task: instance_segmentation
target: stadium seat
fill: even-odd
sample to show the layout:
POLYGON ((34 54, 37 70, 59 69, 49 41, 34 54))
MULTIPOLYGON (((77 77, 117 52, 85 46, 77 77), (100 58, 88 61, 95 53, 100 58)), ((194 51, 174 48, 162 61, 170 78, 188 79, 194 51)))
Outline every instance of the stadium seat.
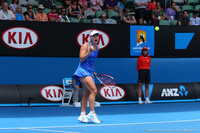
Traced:
POLYGON ((188 0, 188 4, 194 6, 195 6, 199 4, 199 0, 188 0))
POLYGON ((152 0, 147 0, 148 3, 152 2, 150 1, 152 0))
POLYGON ((189 13, 188 16, 189 18, 193 16, 193 13, 189 13))
POLYGON ((167 20, 161 20, 160 22, 159 20, 159 25, 171 25, 169 21, 167 20))
POLYGON ((22 7, 22 13, 26 12, 27 10, 27 8, 26 7, 22 7))
POLYGON ((93 18, 92 21, 92 23, 96 23, 101 19, 97 18, 93 18))
POLYGON ((190 13, 194 11, 194 10, 193 6, 189 5, 183 5, 182 7, 182 11, 186 11, 185 10, 189 12, 187 13, 190 13))
POLYGON ((200 7, 200 5, 196 5, 195 8, 196 11, 198 11, 200 7))
POLYGON ((10 5, 12 1, 13 0, 6 0, 7 4, 10 5))
POLYGON ((176 5, 176 8, 180 10, 181 12, 181 10, 180 6, 176 5))
POLYGON ((175 4, 180 6, 184 5, 184 0, 174 0, 173 1, 173 2, 177 3, 175 4))
POLYGON ((112 10, 108 12, 108 18, 115 19, 113 20, 119 21, 120 19, 119 13, 113 10, 112 10))
POLYGON ((59 1, 55 0, 55 4, 59 6, 63 6, 63 3, 59 1))
POLYGON ((30 4, 36 7, 39 5, 39 2, 35 0, 28 0, 28 4, 30 4))
POLYGON ((80 21, 80 23, 91 23, 91 21, 89 19, 85 18, 81 18, 80 21))
POLYGON ((25 0, 20 0, 19 3, 19 5, 23 6, 27 6, 28 4, 29 3, 25 0))
POLYGON ((174 20, 173 22, 172 20, 172 25, 177 25, 178 20, 174 20))
POLYGON ((117 24, 117 21, 113 19, 106 19, 109 23, 110 24, 117 24))
POLYGON ((85 10, 84 13, 84 17, 88 19, 93 19, 95 17, 95 13, 93 11, 89 10, 85 10))
POLYGON ((132 12, 136 10, 135 9, 134 0, 125 0, 125 6, 129 8, 130 8, 131 13, 132 12))
POLYGON ((96 18, 99 18, 103 12, 107 17, 107 13, 105 11, 101 10, 97 10, 95 16, 96 14, 96 18))
POLYGON ((47 14, 47 13, 51 12, 51 9, 47 8, 46 8, 42 11, 47 14))
POLYGON ((73 17, 69 17, 70 22, 75 23, 79 23, 79 20, 73 17))
POLYGON ((36 14, 38 11, 37 9, 39 8, 34 7, 33 10, 36 14))

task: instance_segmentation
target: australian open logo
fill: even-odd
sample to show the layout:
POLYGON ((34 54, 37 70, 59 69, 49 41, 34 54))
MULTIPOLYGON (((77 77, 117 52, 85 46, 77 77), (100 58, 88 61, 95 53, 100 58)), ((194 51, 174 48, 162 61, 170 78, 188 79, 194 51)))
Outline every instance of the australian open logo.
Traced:
MULTIPOLYGON (((140 53, 144 45, 141 44, 145 44, 147 41, 147 36, 146 31, 141 30, 137 30, 136 40, 136 44, 133 48, 133 50, 137 50, 134 52, 139 52, 140 53)), ((150 50, 150 47, 147 48, 150 50)))
POLYGON ((146 43, 146 31, 138 30, 137 31, 137 46, 142 45, 140 44, 146 43))
POLYGON ((182 85, 180 85, 179 90, 180 88, 179 94, 182 96, 187 96, 188 95, 188 91, 186 91, 185 87, 182 85))

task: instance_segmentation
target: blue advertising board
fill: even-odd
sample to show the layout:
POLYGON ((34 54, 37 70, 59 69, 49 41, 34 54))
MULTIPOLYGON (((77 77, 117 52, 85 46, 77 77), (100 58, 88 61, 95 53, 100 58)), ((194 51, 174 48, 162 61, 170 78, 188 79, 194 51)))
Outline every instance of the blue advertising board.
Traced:
POLYGON ((154 26, 130 26, 130 56, 139 56, 141 55, 141 51, 143 47, 147 47, 149 49, 148 52, 150 56, 154 56, 154 48, 155 44, 154 39, 155 41, 154 34, 154 26))

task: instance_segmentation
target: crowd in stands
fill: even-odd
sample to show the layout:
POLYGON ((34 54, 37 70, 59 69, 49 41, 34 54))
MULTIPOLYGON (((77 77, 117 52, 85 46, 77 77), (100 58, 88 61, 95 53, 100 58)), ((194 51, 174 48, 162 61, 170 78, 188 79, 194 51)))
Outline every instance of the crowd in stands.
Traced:
POLYGON ((48 12, 46 11, 44 12, 45 8, 44 5, 38 3, 38 5, 32 5, 28 3, 25 6, 24 4, 20 5, 18 0, 13 0, 9 3, 5 0, 0 0, 0 20, 6 20, 29 21, 39 21, 62 22, 69 22, 92 23, 107 24, 111 23, 114 24, 119 23, 143 25, 200 25, 200 20, 199 16, 200 8, 197 6, 200 5, 200 0, 195 3, 191 3, 190 0, 183 0, 182 5, 172 0, 166 0, 165 6, 162 6, 161 3, 162 0, 131 0, 133 1, 127 0, 56 0, 62 4, 57 5, 55 1, 51 6, 48 12), (187 9, 185 5, 192 7, 194 9, 187 9), (22 9, 26 7, 26 11, 22 9), (36 10, 33 9, 35 6, 36 10))

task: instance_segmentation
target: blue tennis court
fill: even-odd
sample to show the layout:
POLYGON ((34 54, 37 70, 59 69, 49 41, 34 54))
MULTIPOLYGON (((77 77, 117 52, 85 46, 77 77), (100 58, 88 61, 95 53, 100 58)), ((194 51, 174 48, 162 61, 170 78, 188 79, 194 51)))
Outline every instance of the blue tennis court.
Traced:
POLYGON ((134 133, 157 132, 200 132, 200 102, 186 102, 184 103, 165 103, 145 104, 141 105, 135 104, 113 105, 104 105, 96 108, 96 113, 98 114, 98 118, 101 120, 101 124, 86 123, 80 123, 77 119, 80 113, 80 108, 72 107, 60 107, 56 106, 46 107, 0 107, 0 133, 94 133, 134 133))

